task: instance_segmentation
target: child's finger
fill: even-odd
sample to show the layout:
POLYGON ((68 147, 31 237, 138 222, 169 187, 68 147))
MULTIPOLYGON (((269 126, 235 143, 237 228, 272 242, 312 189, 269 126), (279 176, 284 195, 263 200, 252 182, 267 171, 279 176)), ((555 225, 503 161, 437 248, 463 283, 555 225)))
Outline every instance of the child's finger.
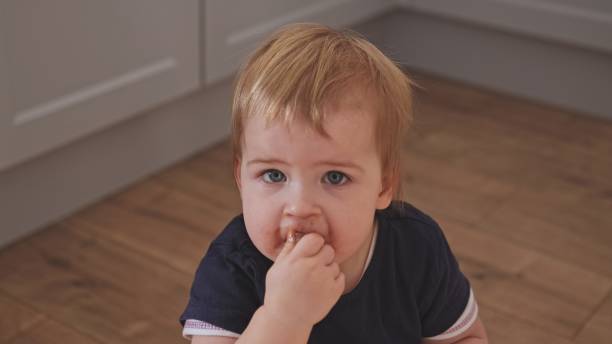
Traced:
POLYGON ((318 254, 318 255, 323 263, 326 266, 334 262, 335 256, 335 252, 333 248, 329 245, 325 244, 318 254))
POLYGON ((282 258, 288 255, 295 246, 298 240, 297 236, 294 230, 290 230, 288 234, 287 239, 283 247, 278 255, 277 259, 282 258))
POLYGON ((333 276, 334 280, 336 280, 342 272, 339 265, 335 262, 329 265, 328 266, 328 267, 332 276, 333 276))
POLYGON ((304 257, 310 257, 318 254, 325 244, 324 238, 320 235, 315 233, 311 233, 303 235, 299 241, 299 243, 296 248, 296 255, 304 257))

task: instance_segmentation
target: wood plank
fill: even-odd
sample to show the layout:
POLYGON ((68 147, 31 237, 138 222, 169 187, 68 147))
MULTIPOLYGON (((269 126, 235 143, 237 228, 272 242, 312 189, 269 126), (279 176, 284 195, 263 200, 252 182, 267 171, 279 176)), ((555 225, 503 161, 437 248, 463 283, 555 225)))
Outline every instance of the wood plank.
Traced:
POLYGON ((73 325, 86 335, 106 343, 158 343, 181 342, 180 329, 177 320, 179 307, 185 304, 189 277, 154 263, 114 245, 105 243, 66 226, 56 225, 32 237, 26 244, 13 247, 6 255, 10 260, 21 262, 0 279, 0 290, 42 312, 63 324, 73 325))
POLYGON ((81 333, 74 329, 55 321, 48 319, 46 319, 8 343, 13 344, 91 344, 102 343, 81 333))
POLYGON ((167 185, 208 203, 215 205, 220 209, 230 213, 234 216, 241 212, 241 202, 239 193, 235 183, 232 158, 231 143, 229 139, 221 142, 200 154, 198 154, 181 165, 166 171, 156 177, 167 185))
MULTIPOLYGON (((584 194, 603 189, 612 190, 612 180, 608 177, 612 172, 612 155, 596 151, 590 146, 579 148, 566 142, 561 138, 555 138, 541 134, 537 135, 519 130, 510 131, 499 123, 487 123, 487 119, 477 120, 466 125, 466 120, 454 119, 457 121, 453 127, 435 132, 408 143, 406 150, 409 160, 412 155, 417 155, 438 161, 443 164, 455 166, 498 179, 509 184, 537 190, 544 188, 551 189, 566 187, 569 192, 578 192, 584 194)), ((599 142, 605 143, 605 146, 612 146, 607 138, 600 138, 599 142)), ((573 128, 566 128, 564 132, 571 132, 573 128)))
POLYGON ((551 294, 559 297, 570 303, 591 309, 595 309, 605 298, 608 293, 612 290, 612 279, 573 264, 564 262, 559 259, 552 258, 548 256, 541 255, 534 263, 526 267, 517 277, 534 286, 545 290, 551 294))
POLYGON ((0 343, 5 342, 31 328, 36 326, 45 319, 45 316, 19 301, 14 298, 9 296, 4 293, 0 292, 0 314, 4 314, 0 318, 0 343))
POLYGON ((508 275, 486 265, 466 260, 461 262, 462 269, 472 284, 479 304, 514 318, 518 321, 529 322, 536 324, 542 329, 562 337, 569 338, 575 334, 589 317, 591 310, 588 306, 576 304, 550 292, 539 285, 512 275, 508 275))
POLYGON ((576 202, 573 195, 549 193, 534 193, 522 191, 514 195, 508 201, 482 220, 478 225, 501 237, 509 239, 525 247, 538 250, 563 261, 577 265, 589 270, 602 274, 607 277, 612 277, 612 250, 610 250, 610 238, 609 226, 601 225, 599 221, 607 221, 603 211, 600 219, 594 219, 592 223, 583 219, 583 225, 578 227, 570 226, 563 222, 575 215, 572 209, 585 207, 576 202))
MULTIPOLYGON (((596 172, 600 175, 586 173, 584 169, 594 169, 595 160, 583 163, 570 164, 555 158, 541 156, 525 152, 526 148, 511 150, 503 150, 491 145, 466 152, 460 159, 456 159, 452 163, 472 171, 490 176, 514 186, 518 189, 529 190, 536 192, 562 191, 567 195, 571 195, 575 199, 609 188, 610 181, 602 176, 602 172, 596 172)), ((575 160, 587 159, 583 157, 575 160)))
POLYGON ((612 336, 612 293, 610 293, 605 300, 597 309, 595 313, 578 334, 575 342, 579 344, 587 344, 609 343, 612 336))
POLYGON ((140 254, 165 263, 178 271, 193 273, 198 263, 215 235, 215 231, 219 231, 226 222, 226 219, 220 219, 214 214, 202 212, 200 216, 209 222, 201 227, 196 227, 189 223, 166 216, 160 216, 154 210, 140 212, 127 209, 113 203, 102 203, 88 209, 67 220, 65 222, 84 228, 98 236, 110 239, 140 254))
MULTIPOLYGON (((569 179, 582 179, 588 181, 594 178, 599 182, 607 182, 610 187, 610 178, 600 178, 607 175, 612 171, 612 147, 610 140, 612 129, 610 122, 579 115, 549 107, 533 104, 517 99, 497 96, 492 106, 484 106, 465 109, 447 104, 447 98, 435 98, 425 101, 423 108, 417 115, 417 123, 419 115, 427 121, 435 120, 436 134, 444 139, 450 134, 452 144, 442 144, 437 147, 448 150, 458 150, 464 155, 475 151, 481 158, 481 162, 486 164, 491 157, 505 162, 508 153, 527 158, 539 158, 544 161, 549 160, 565 167, 561 169, 557 168, 552 175, 570 173, 569 179), (484 150, 483 154, 477 153, 484 150)), ((431 142, 411 141, 417 149, 436 149, 436 142, 441 138, 429 137, 431 142)))
POLYGON ((172 190, 168 187, 161 183, 153 177, 151 177, 133 184, 116 194, 111 196, 104 201, 104 203, 121 203, 126 205, 129 207, 144 207, 150 204, 154 204, 158 201, 166 197, 172 190))
POLYGON ((156 179, 150 179, 135 185, 111 199, 107 203, 116 205, 128 211, 175 224, 179 227, 199 233, 205 231, 216 235, 238 213, 210 201, 213 197, 207 199, 199 198, 168 185, 156 179))
POLYGON ((461 168, 455 167, 436 160, 414 155, 404 160, 405 179, 404 191, 408 200, 415 205, 436 218, 443 215, 461 222, 474 223, 478 221, 484 216, 497 208, 500 203, 511 195, 514 191, 512 186, 492 178, 477 173, 473 173, 461 168))
POLYGON ((517 320, 515 317, 485 306, 479 306, 479 313, 482 320, 486 327, 489 341, 489 343, 500 344, 569 344, 574 342, 566 338, 550 332, 546 329, 539 326, 537 322, 528 322, 521 320, 517 320))
POLYGON ((516 276, 539 259, 542 256, 536 251, 527 249, 506 240, 499 238, 476 226, 462 223, 441 217, 436 219, 442 228, 452 250, 460 262, 464 261, 473 261, 505 274, 516 276))
POLYGON ((466 268, 466 272, 472 283, 477 297, 483 304, 525 321, 535 321, 539 315, 546 319, 537 321, 544 327, 562 336, 569 337, 582 325, 590 310, 597 306, 612 288, 612 279, 590 271, 541 254, 536 251, 525 249, 476 227, 464 225, 449 221, 441 221, 450 244, 457 256, 461 266, 466 268), (557 312, 565 313, 560 316, 557 312))
POLYGON ((518 281, 523 281, 535 287, 546 291, 576 305, 594 308, 599 305, 612 288, 612 279, 587 269, 541 253, 532 249, 525 248, 514 242, 495 236, 478 226, 468 225, 443 219, 439 222, 443 228, 450 245, 460 261, 466 260, 490 267, 496 271, 507 274, 518 281))
POLYGON ((233 214, 237 214, 241 212, 241 204, 239 195, 235 187, 232 179, 231 183, 227 181, 223 182, 208 177, 216 174, 209 171, 198 171, 183 165, 179 165, 155 177, 161 182, 184 193, 211 204, 215 206, 219 209, 224 209, 233 214))
POLYGON ((417 71, 409 71, 408 75, 418 86, 414 88, 414 96, 417 108, 420 103, 431 103, 442 104, 447 107, 467 112, 473 112, 481 109, 491 103, 499 101, 499 95, 492 92, 487 92, 477 88, 458 82, 454 82, 448 79, 442 79, 417 71))
POLYGON ((48 235, 33 243, 41 252, 54 255, 54 260, 70 262, 71 268, 94 281, 105 281, 115 287, 113 290, 118 292, 117 298, 127 295, 128 299, 125 305, 153 314, 161 320, 171 319, 176 320, 178 315, 183 311, 186 304, 193 273, 183 273, 172 268, 162 262, 154 261, 127 248, 120 246, 113 242, 89 233, 86 227, 69 223, 64 223, 61 235, 48 235), (53 252, 46 247, 55 247, 61 244, 62 252, 53 252))
MULTIPOLYGON (((529 131, 537 135, 550 135, 567 138, 567 126, 576 120, 589 117, 584 115, 578 115, 568 110, 531 101, 523 98, 515 97, 448 79, 442 79, 422 73, 417 73, 418 82, 423 88, 417 88, 415 94, 416 109, 418 118, 419 112, 425 112, 426 117, 434 117, 445 120, 438 127, 452 128, 463 123, 459 120, 450 121, 446 116, 453 113, 460 113, 462 118, 470 117, 497 123, 506 128, 518 128, 522 131, 529 131), (421 105, 430 110, 420 109, 421 105), (431 107, 436 107, 432 111, 431 107)), ((472 123, 469 127, 478 128, 477 123, 472 123)))

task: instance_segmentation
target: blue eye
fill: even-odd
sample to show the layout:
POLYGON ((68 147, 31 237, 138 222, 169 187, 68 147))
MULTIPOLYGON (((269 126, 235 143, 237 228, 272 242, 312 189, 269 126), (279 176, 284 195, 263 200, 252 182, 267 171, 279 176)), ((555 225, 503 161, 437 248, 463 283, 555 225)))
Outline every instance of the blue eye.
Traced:
POLYGON ((349 179, 344 173, 337 171, 329 171, 331 172, 327 172, 325 176, 324 175, 325 182, 334 185, 342 185, 349 181, 349 179))
POLYGON ((279 183, 285 181, 286 179, 285 175, 280 171, 278 170, 273 169, 269 170, 265 170, 263 174, 263 178, 264 182, 269 183, 279 183))

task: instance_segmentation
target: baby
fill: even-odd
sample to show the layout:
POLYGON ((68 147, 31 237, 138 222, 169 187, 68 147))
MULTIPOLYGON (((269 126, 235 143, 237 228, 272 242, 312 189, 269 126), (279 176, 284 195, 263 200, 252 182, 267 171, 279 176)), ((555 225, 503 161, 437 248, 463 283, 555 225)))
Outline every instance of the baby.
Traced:
POLYGON ((196 273, 188 305, 180 319, 184 336, 198 343, 487 343, 484 327, 478 317, 478 308, 468 281, 461 272, 441 230, 434 220, 411 205, 401 201, 400 157, 402 138, 411 116, 411 82, 399 68, 372 45, 352 32, 335 30, 317 24, 294 24, 283 28, 256 50, 239 73, 233 103, 233 140, 235 179, 241 195, 243 214, 233 219, 210 246, 196 273))

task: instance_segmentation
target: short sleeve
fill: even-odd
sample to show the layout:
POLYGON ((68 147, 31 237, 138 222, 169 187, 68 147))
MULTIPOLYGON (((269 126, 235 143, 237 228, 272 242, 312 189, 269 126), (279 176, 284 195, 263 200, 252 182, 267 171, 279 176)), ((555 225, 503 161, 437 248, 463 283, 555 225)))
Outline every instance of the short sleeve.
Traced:
POLYGON ((429 257, 424 261, 428 263, 426 277, 421 294, 420 311, 423 337, 433 337, 447 331, 461 317, 467 307, 470 296, 470 286, 467 279, 460 270, 457 262, 440 228, 437 225, 431 229, 429 257))
POLYGON ((252 277, 247 273, 250 263, 248 259, 227 245, 212 244, 196 271, 193 284, 191 288, 189 301, 185 311, 180 317, 180 321, 183 327, 187 319, 199 320, 238 334, 243 332, 260 303, 252 277))

